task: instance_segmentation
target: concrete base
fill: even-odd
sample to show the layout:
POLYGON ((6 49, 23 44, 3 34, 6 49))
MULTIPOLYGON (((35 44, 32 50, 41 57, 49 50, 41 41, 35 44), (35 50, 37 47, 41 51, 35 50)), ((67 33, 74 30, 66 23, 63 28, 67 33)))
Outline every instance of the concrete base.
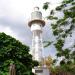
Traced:
POLYGON ((32 70, 33 73, 37 75, 50 75, 50 73, 47 67, 34 67, 32 70))

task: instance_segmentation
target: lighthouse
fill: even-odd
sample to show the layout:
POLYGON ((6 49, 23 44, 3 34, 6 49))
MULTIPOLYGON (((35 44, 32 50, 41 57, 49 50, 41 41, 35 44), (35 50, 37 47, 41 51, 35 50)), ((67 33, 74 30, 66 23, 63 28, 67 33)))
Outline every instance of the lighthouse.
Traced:
MULTIPOLYGON (((32 34, 32 46, 30 52, 31 50, 30 54, 31 53, 33 57, 33 60, 35 60, 39 62, 40 63, 41 62, 43 57, 42 53, 43 49, 42 36, 43 30, 41 29, 45 26, 45 22, 42 18, 42 13, 40 12, 38 7, 35 7, 33 12, 31 14, 31 19, 28 23, 29 28, 30 27, 32 34)), ((37 75, 50 75, 49 72, 48 68, 47 67, 43 65, 42 66, 38 65, 40 66, 35 66, 32 70, 33 73, 37 75)))
POLYGON ((31 29, 32 33, 32 37, 33 35, 32 40, 32 44, 31 53, 33 57, 33 60, 38 60, 36 61, 41 62, 42 56, 43 58, 42 53, 43 48, 42 37, 42 29, 45 25, 45 21, 43 20, 42 19, 42 13, 40 12, 38 7, 35 7, 33 12, 31 14, 31 19, 28 24, 31 29))

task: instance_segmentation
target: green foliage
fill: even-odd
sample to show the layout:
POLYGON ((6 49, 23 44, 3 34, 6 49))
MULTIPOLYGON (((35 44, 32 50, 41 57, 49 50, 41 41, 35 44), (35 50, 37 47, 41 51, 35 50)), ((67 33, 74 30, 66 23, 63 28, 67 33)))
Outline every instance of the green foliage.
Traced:
POLYGON ((51 20, 55 19, 56 21, 58 18, 57 17, 49 16, 46 18, 51 20))
POLYGON ((63 8, 60 7, 57 7, 56 10, 59 11, 63 8))
POLYGON ((10 62, 11 63, 12 63, 16 65, 16 75, 31 75, 32 66, 33 67, 34 67, 34 63, 35 63, 32 59, 32 57, 29 53, 29 47, 25 45, 22 44, 22 43, 15 39, 9 36, 4 33, 0 33, 0 75, 8 75, 9 71, 10 62))
POLYGON ((45 2, 47 3, 44 3, 43 9, 47 10, 49 6, 49 2, 45 2))
POLYGON ((45 48, 46 47, 47 47, 53 43, 53 42, 48 41, 44 41, 43 43, 45 48))
POLYGON ((63 2, 61 3, 68 4, 74 1, 75 0, 63 0, 63 2))
POLYGON ((54 15, 54 10, 51 10, 50 15, 54 15))
POLYGON ((51 21, 51 20, 54 22, 51 22, 51 26, 53 31, 54 36, 56 37, 56 41, 54 45, 56 49, 57 52, 56 55, 58 58, 62 57, 62 60, 60 60, 60 69, 62 69, 62 71, 66 72, 64 71, 69 72, 74 75, 75 73, 75 51, 71 49, 75 48, 75 44, 74 47, 72 44, 72 47, 65 49, 67 48, 63 49, 63 47, 67 37, 72 37, 72 34, 75 29, 75 0, 63 0, 61 5, 56 7, 56 9, 51 11, 50 10, 50 15, 46 18, 51 21), (64 14, 61 19, 60 17, 59 19, 59 16, 55 17, 55 14, 58 13, 61 12, 64 14))
POLYGON ((56 35, 58 35, 59 32, 58 29, 54 29, 56 30, 53 30, 53 34, 56 35))
POLYGON ((56 49, 59 51, 63 50, 62 49, 63 44, 64 46, 64 41, 61 39, 57 40, 57 43, 55 45, 56 49))

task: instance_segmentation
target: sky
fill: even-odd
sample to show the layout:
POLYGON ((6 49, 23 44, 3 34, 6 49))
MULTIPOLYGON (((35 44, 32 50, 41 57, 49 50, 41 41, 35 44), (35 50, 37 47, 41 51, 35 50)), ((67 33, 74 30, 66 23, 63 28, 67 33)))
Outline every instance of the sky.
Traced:
MULTIPOLYGON (((8 35, 10 35, 18 40, 20 40, 22 43, 31 47, 32 33, 30 30, 29 26, 28 28, 28 23, 30 20, 31 12, 32 12, 34 7, 39 6, 41 12, 42 12, 44 20, 45 20, 46 24, 44 28, 43 29, 43 41, 53 40, 55 39, 52 34, 52 31, 50 27, 50 21, 46 20, 45 17, 48 16, 49 13, 51 9, 53 9, 58 5, 59 5, 62 0, 0 0, 0 32, 4 32, 8 35), (49 10, 46 11, 42 9, 43 3, 44 3, 46 2, 50 2, 50 6, 49 10)), ((43 53, 44 57, 45 56, 51 55, 52 57, 56 57, 55 56, 56 51, 53 45, 50 46, 46 48, 44 48, 43 53)))

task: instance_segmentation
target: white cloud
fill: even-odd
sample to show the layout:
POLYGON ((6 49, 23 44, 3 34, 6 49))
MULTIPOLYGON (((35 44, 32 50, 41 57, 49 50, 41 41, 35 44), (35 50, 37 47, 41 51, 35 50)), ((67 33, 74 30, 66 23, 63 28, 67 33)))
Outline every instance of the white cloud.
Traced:
MULTIPOLYGON (((32 12, 34 7, 37 6, 39 6, 41 11, 42 11, 44 17, 47 16, 50 11, 49 10, 47 11, 42 10, 43 3, 51 1, 52 3, 51 4, 53 5, 50 6, 50 10, 54 8, 58 5, 60 4, 58 3, 57 5, 56 3, 61 1, 59 0, 0 0, 0 32, 5 32, 5 33, 14 37, 27 44, 27 45, 31 45, 31 39, 32 35, 30 30, 27 25, 27 21, 28 22, 31 15, 31 11, 32 12)), ((43 36, 46 40, 48 35, 49 36, 50 36, 51 31, 50 33, 48 33, 49 29, 47 30, 48 27, 45 27, 44 30, 44 34, 43 32, 44 35, 43 36)), ((52 48, 54 47, 50 48, 52 51, 53 49, 52 48)), ((47 38, 49 39, 50 37, 47 38)), ((48 53, 47 51, 47 53, 46 56, 48 53)), ((52 53, 54 53, 53 51, 52 53)), ((52 35, 51 36, 52 38, 52 35)))
POLYGON ((8 35, 10 35, 15 38, 19 38, 17 36, 17 34, 16 34, 11 30, 9 26, 5 27, 1 25, 0 26, 0 32, 3 32, 7 34, 8 35))

